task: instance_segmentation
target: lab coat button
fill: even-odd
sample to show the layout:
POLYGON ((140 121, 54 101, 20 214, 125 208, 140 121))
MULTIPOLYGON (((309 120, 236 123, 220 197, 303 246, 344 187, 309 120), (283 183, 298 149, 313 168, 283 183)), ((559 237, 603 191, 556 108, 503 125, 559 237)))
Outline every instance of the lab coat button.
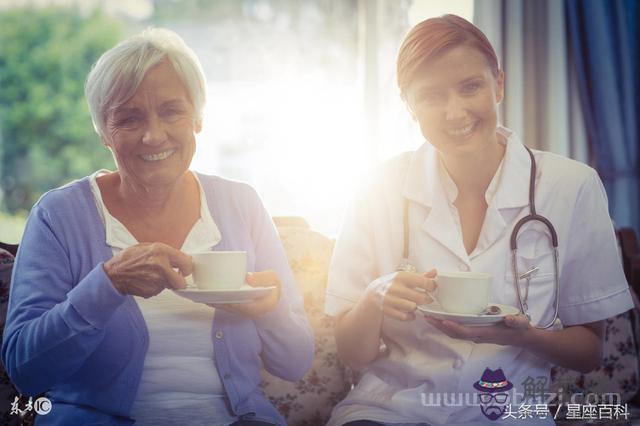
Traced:
POLYGON ((218 339, 222 339, 224 336, 223 332, 219 330, 217 332, 216 330, 215 337, 218 339))
POLYGON ((459 266, 459 270, 462 271, 469 271, 469 267, 465 264, 460 264, 459 266))
POLYGON ((463 366, 464 362, 460 359, 458 358, 454 360, 453 367, 455 369, 459 369, 463 366))
POLYGON ((227 373, 225 374, 224 374, 223 378, 227 380, 231 378, 231 374, 227 373))

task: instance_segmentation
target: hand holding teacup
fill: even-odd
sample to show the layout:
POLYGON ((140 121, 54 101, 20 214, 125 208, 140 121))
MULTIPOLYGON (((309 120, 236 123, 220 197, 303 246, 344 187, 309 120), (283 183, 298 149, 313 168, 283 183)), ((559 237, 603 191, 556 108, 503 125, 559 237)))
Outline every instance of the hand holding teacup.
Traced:
POLYGON ((367 298, 374 304, 381 308, 384 315, 397 320, 404 321, 414 320, 415 316, 415 311, 418 305, 429 303, 433 300, 428 292, 434 291, 435 287, 434 278, 438 272, 434 269, 426 273, 421 274, 402 271, 389 274, 381 277, 369 284, 366 291, 367 298))
POLYGON ((191 258, 177 249, 162 243, 141 243, 122 250, 103 264, 103 268, 113 285, 120 294, 138 296, 147 298, 157 295, 166 288, 173 289, 182 289, 186 287, 185 277, 191 273, 193 267, 191 258))

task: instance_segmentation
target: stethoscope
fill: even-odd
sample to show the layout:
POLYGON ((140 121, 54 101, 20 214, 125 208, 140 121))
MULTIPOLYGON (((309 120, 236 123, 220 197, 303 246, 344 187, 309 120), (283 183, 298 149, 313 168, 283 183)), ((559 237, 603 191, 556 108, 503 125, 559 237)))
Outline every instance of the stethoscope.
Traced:
MULTIPOLYGON (((525 272, 520 274, 518 270, 517 259, 517 237, 520 230, 523 225, 529 222, 539 222, 545 225, 549 232, 554 253, 554 275, 555 287, 554 314, 552 319, 549 323, 542 326, 533 326, 539 329, 547 329, 551 327, 555 324, 558 317, 559 301, 559 289, 558 244, 557 233, 549 220, 543 216, 536 213, 534 196, 535 188, 536 164, 533 153, 529 148, 525 146, 531 160, 529 187, 529 202, 530 214, 520 219, 515 225, 510 237, 510 247, 512 255, 512 265, 513 277, 521 313, 525 315, 530 322, 531 318, 529 313, 528 300, 529 289, 531 277, 536 274, 540 268, 534 267, 525 272), (520 280, 526 280, 524 298, 521 290, 520 280)), ((416 273, 417 269, 409 260, 409 202, 407 198, 404 198, 403 230, 404 236, 403 245, 403 256, 397 268, 398 271, 404 271, 416 273)))

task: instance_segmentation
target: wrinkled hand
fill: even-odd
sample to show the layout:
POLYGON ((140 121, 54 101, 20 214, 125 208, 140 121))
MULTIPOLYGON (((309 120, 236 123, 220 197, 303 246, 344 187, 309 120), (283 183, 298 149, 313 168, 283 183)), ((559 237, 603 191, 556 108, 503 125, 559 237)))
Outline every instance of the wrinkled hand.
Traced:
POLYGON ((422 304, 431 303, 433 300, 427 292, 435 291, 436 285, 434 279, 437 273, 435 269, 423 274, 406 272, 402 271, 384 276, 372 282, 367 289, 367 293, 381 308, 383 313, 388 317, 402 321, 408 321, 415 319, 415 311, 418 305, 422 304))
POLYGON ((192 273, 193 265, 192 258, 178 250, 162 243, 141 243, 121 251, 103 265, 105 272, 116 289, 122 294, 127 294, 147 298, 157 295, 165 288, 180 289, 187 287, 184 277, 192 273), (178 267, 179 273, 173 269, 178 267))
POLYGON ((426 321, 450 337, 458 339, 468 340, 477 343, 488 343, 507 346, 520 346, 525 336, 525 333, 532 328, 526 317, 521 314, 516 315, 507 315, 501 323, 492 326, 474 327, 468 327, 452 321, 444 320, 439 320, 428 316, 424 317, 426 321))
POLYGON ((276 288, 267 295, 260 299, 253 302, 238 304, 214 304, 208 305, 217 309, 221 309, 230 312, 253 318, 256 318, 273 310, 276 306, 279 300, 281 292, 281 284, 278 276, 275 271, 268 270, 259 272, 248 273, 245 280, 247 284, 253 287, 268 287, 275 286, 276 288))

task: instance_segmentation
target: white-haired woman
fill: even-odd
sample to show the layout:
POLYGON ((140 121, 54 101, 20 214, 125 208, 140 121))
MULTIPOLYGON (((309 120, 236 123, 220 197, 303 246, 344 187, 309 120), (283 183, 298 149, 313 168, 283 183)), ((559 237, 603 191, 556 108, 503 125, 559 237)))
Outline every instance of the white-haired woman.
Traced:
POLYGON ((118 170, 102 171, 46 193, 32 209, 17 259, 1 356, 12 380, 22 392, 33 396, 44 392, 53 403, 50 413, 36 418, 38 424, 185 424, 276 424, 284 421, 259 389, 261 366, 284 379, 297 380, 307 371, 313 356, 312 335, 279 239, 270 218, 254 190, 248 185, 188 171, 196 146, 195 134, 200 132, 205 95, 205 80, 197 57, 175 33, 155 28, 127 39, 102 55, 87 78, 86 94, 95 127, 103 144, 112 151, 118 170), (215 250, 246 250, 249 286, 278 286, 267 297, 248 303, 215 308, 190 302, 165 289, 182 289, 193 265, 189 253, 215 250))

